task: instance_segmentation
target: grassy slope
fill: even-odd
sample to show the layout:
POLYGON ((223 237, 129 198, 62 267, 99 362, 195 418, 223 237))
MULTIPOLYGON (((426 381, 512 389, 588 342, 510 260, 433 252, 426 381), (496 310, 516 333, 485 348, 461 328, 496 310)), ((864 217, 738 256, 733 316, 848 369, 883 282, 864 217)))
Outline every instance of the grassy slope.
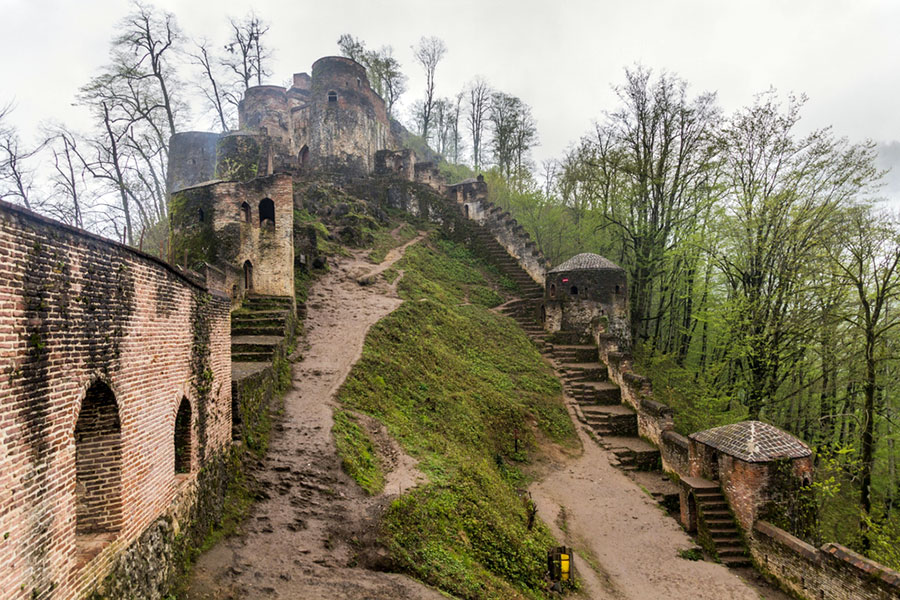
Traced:
MULTIPOLYGON (((525 502, 515 492, 526 483, 518 468, 536 447, 535 431, 559 443, 577 445, 574 429, 561 401, 559 384, 531 342, 513 322, 486 309, 504 300, 498 278, 462 246, 443 240, 432 240, 428 246, 412 245, 398 267, 406 272, 399 289, 406 303, 371 329, 362 355, 340 392, 340 400, 350 409, 366 412, 381 421, 410 454, 416 457, 431 481, 394 501, 385 513, 382 535, 400 569, 461 598, 542 598, 545 551, 555 543, 540 520, 529 532, 525 502)), ((334 432, 349 472, 369 491, 376 491, 380 468, 363 430, 341 415, 334 432)))

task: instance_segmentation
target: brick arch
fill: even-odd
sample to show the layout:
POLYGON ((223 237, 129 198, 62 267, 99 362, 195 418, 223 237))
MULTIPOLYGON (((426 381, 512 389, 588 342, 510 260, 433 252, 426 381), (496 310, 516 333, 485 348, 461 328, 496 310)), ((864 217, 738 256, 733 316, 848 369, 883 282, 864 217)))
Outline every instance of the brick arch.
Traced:
POLYGON ((76 536, 90 536, 98 534, 116 534, 122 526, 122 430, 118 404, 112 388, 103 380, 96 378, 86 390, 74 425, 75 463, 76 536))

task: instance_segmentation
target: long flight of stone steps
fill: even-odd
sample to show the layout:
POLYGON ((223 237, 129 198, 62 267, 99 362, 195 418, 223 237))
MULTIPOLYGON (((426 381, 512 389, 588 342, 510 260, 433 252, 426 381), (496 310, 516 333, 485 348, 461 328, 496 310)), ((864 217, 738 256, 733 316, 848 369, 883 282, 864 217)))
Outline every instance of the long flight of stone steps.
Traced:
POLYGON ((586 343, 573 332, 556 332, 547 347, 560 374, 568 395, 576 401, 576 413, 581 421, 592 430, 601 445, 615 456, 621 469, 627 471, 651 471, 659 468, 660 458, 658 449, 638 437, 637 415, 631 407, 622 403, 621 391, 617 385, 609 381, 607 368, 599 359, 596 345, 586 343))
POLYGON ((242 307, 233 311, 231 316, 232 334, 231 349, 233 363, 271 363, 275 351, 286 335, 286 329, 291 321, 289 317, 293 306, 292 298, 288 297, 249 295, 244 301, 242 307))
POLYGON ((516 284, 518 297, 525 300, 530 300, 532 305, 543 297, 543 287, 537 283, 522 269, 517 260, 497 241, 489 230, 482 226, 473 224, 472 244, 478 248, 480 254, 497 267, 500 272, 516 284))
MULTIPOLYGON (((519 286, 520 298, 512 300, 497 308, 500 312, 514 319, 520 326, 551 359, 560 375, 567 394, 576 401, 575 411, 580 421, 592 431, 600 444, 615 456, 615 465, 626 472, 661 504, 670 510, 678 510, 678 489, 661 471, 660 450, 638 437, 637 415, 631 407, 622 403, 620 388, 609 379, 607 366, 600 361, 597 346, 582 339, 574 332, 557 332, 548 337, 539 319, 539 308, 544 292, 493 237, 489 231, 479 225, 474 235, 473 245, 519 286)), ((719 561, 729 566, 745 566, 750 564, 733 518, 717 485, 711 484, 697 493, 696 497, 719 561)))

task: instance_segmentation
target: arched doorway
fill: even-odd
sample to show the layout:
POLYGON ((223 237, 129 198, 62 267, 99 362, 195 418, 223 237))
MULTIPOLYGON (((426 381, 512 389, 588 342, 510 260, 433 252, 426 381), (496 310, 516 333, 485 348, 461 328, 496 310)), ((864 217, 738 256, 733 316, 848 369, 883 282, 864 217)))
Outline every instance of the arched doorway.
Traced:
POLYGON ((192 454, 192 446, 191 407, 190 403, 186 397, 182 397, 176 416, 174 426, 174 470, 176 474, 185 474, 191 472, 192 454))
POLYGON ((121 427, 116 399, 111 389, 103 382, 97 381, 88 388, 75 424, 76 536, 92 536, 117 533, 122 527, 122 442, 121 427))
POLYGON ((245 291, 249 291, 253 289, 253 270, 252 263, 248 260, 243 264, 244 282, 244 287, 245 291))

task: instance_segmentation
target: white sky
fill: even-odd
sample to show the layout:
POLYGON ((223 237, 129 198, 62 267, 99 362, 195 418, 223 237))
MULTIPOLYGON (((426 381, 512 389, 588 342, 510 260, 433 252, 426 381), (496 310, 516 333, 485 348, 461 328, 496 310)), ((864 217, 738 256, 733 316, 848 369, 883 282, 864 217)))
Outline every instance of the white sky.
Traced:
MULTIPOLYGON (((226 36, 227 16, 244 16, 251 7, 272 26, 267 41, 276 52, 271 83, 284 83, 293 72, 307 71, 316 58, 337 53, 336 41, 341 33, 352 33, 372 47, 391 44, 410 79, 405 105, 420 95, 424 81, 409 49, 421 35, 436 35, 444 40, 450 50, 436 73, 438 93, 451 96, 476 74, 483 75, 494 87, 519 96, 533 107, 541 139, 535 158, 556 157, 590 128, 592 122, 616 104, 611 86, 623 82, 623 68, 638 62, 654 69, 675 72, 690 82, 692 91, 716 91, 726 112, 751 102, 754 94, 770 87, 809 95, 803 123, 806 130, 833 124, 835 132, 855 140, 900 140, 900 0, 516 0, 512 1, 372 0, 257 0, 252 3, 240 0, 158 0, 155 5, 174 12, 184 33, 218 42, 226 36)), ((118 21, 129 11, 129 3, 123 0, 0 0, 0 102, 15 99, 14 121, 28 138, 41 120, 54 119, 83 127, 83 109, 70 106, 77 91, 107 59, 108 45, 118 21)))

